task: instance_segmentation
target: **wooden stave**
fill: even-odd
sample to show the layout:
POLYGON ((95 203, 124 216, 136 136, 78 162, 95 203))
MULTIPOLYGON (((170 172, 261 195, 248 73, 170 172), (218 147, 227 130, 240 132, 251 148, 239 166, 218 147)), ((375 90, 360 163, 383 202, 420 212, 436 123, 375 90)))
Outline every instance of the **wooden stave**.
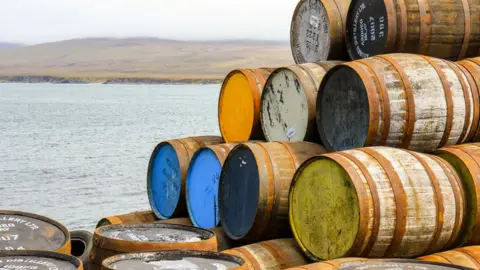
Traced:
POLYGON ((100 220, 97 224, 95 228, 101 227, 102 226, 118 224, 141 223, 145 223, 154 222, 158 220, 154 214, 152 210, 148 210, 144 211, 138 211, 125 214, 105 217, 100 220))

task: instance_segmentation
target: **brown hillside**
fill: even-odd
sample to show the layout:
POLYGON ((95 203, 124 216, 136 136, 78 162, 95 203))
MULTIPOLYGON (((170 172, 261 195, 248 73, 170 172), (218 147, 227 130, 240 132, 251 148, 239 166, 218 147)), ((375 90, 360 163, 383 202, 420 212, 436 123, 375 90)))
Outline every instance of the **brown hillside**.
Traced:
POLYGON ((190 79, 221 79, 232 69, 244 67, 260 67, 267 66, 272 67, 293 64, 293 60, 288 42, 257 41, 253 40, 191 42, 166 40, 150 38, 131 38, 125 39, 94 38, 90 39, 80 39, 49 43, 25 47, 0 49, 0 76, 24 75, 29 76, 33 75, 79 77, 122 77, 190 79))

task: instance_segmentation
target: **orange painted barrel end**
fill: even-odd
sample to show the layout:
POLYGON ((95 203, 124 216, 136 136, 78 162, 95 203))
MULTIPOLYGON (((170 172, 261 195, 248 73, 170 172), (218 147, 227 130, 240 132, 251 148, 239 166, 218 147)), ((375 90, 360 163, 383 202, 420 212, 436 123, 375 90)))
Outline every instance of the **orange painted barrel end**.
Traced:
POLYGON ((218 118, 220 131, 225 142, 235 142, 246 141, 250 139, 263 139, 264 137, 260 125, 260 97, 266 80, 271 73, 271 69, 237 69, 230 72, 226 77, 222 85, 218 105, 218 118))

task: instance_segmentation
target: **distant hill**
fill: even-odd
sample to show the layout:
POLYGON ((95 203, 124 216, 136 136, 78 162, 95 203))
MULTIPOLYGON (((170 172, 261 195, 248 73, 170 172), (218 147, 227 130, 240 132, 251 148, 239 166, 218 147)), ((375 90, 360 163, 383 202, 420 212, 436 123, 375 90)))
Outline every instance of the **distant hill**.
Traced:
POLYGON ((76 78, 82 78, 86 81, 105 81, 113 78, 120 82, 125 78, 143 78, 177 80, 220 80, 231 70, 237 68, 273 67, 294 64, 288 41, 236 40, 214 41, 180 41, 151 38, 127 38, 123 39, 105 38, 89 38, 47 43, 32 46, 14 47, 0 49, 0 78, 5 79, 16 75, 16 80, 21 81, 30 76, 46 76, 76 78))
POLYGON ((1 42, 0 43, 0 49, 9 48, 14 48, 23 47, 26 45, 18 43, 1 42))

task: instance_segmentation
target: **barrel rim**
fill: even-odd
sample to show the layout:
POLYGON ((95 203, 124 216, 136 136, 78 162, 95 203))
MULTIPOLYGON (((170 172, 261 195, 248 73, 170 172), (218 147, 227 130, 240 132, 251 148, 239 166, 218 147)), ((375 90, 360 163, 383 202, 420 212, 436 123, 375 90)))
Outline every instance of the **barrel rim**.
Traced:
MULTIPOLYGON (((296 227, 293 216, 294 216, 293 207, 291 207, 290 202, 293 202, 293 197, 295 189, 296 184, 298 181, 300 176, 304 169, 314 162, 323 159, 327 159, 333 162, 337 163, 337 161, 331 158, 328 154, 335 154, 335 152, 331 153, 328 153, 316 155, 305 160, 295 172, 289 189, 289 205, 288 214, 290 226, 291 230, 298 245, 306 256, 306 257, 315 262, 318 262, 324 260, 315 255, 307 249, 306 245, 302 241, 299 235, 299 231, 296 227)), ((344 256, 348 256, 352 247, 353 247, 353 242, 351 248, 345 252, 344 256)), ((340 164, 339 165, 340 168, 344 168, 340 164)), ((361 224, 358 224, 359 229, 361 224)))
MULTIPOLYGON (((175 148, 170 142, 178 139, 171 139, 173 140, 169 140, 163 141, 157 144, 151 154, 150 157, 148 164, 147 173, 147 195, 149 200, 149 204, 152 211, 156 217, 163 220, 171 218, 163 215, 162 214, 157 207, 154 202, 154 200, 152 192, 152 180, 153 182, 152 176, 153 172, 154 162, 161 148, 166 145, 170 145, 175 151, 178 159, 178 154, 176 149, 175 148)), ((172 213, 175 214, 175 211, 172 213)), ((178 206, 178 202, 177 200, 177 204, 178 206)))
MULTIPOLYGON (((225 88, 230 78, 234 75, 238 73, 242 74, 249 82, 246 72, 245 74, 245 70, 249 68, 238 68, 232 70, 227 74, 223 80, 220 90, 219 97, 218 96, 217 115, 217 119, 221 136, 226 143, 230 143, 235 141, 228 140, 227 138, 226 138, 222 123, 220 117, 221 119, 221 109, 223 108, 223 104, 222 102, 225 90, 225 88)), ((253 131, 254 125, 253 127, 253 122, 250 128, 249 135, 248 137, 251 138, 253 131)), ((253 99, 253 95, 252 93, 252 97, 253 99)))
POLYGON ((82 261, 78 258, 72 255, 59 252, 42 250, 20 250, 10 251, 2 250, 0 253, 0 258, 3 257, 29 256, 36 257, 55 259, 64 261, 73 264, 79 270, 84 268, 82 261))
MULTIPOLYGON (((261 142, 255 141, 250 141, 252 142, 247 142, 239 143, 234 147, 232 149, 225 159, 224 166, 222 166, 222 170, 220 175, 219 184, 219 194, 220 192, 220 187, 225 180, 224 179, 225 169, 224 171, 225 166, 230 159, 231 159, 236 150, 242 147, 249 149, 249 151, 251 151, 253 156, 255 157, 249 146, 249 144, 257 144, 261 142)), ((229 228, 226 225, 227 223, 223 221, 222 208, 222 204, 219 199, 219 206, 218 204, 219 210, 220 224, 222 224, 221 226, 228 237, 229 238, 233 240, 238 240, 242 239, 247 236, 250 232, 252 228, 249 228, 245 234, 239 237, 233 235, 229 228)), ((253 221, 252 219, 252 224, 257 218, 258 210, 258 206, 255 210, 255 215, 253 221)), ((258 169, 258 164, 257 166, 257 171, 258 169)), ((268 143, 270 142, 266 142, 264 143, 268 143)), ((259 200, 257 197, 257 201, 259 200)))
MULTIPOLYGON (((181 230, 192 232, 199 234, 202 239, 199 241, 205 241, 211 239, 215 237, 215 233, 209 230, 201 228, 186 225, 165 223, 138 223, 134 224, 117 224, 109 225, 97 228, 94 230, 94 234, 102 238, 116 241, 125 242, 141 242, 137 241, 123 239, 113 238, 108 236, 103 233, 104 229, 106 231, 116 229, 114 228, 121 229, 127 229, 150 228, 161 228, 181 230)), ((164 243, 166 242, 160 241, 152 241, 149 243, 164 243)))
MULTIPOLYGON (((386 262, 401 263, 399 264, 406 263, 419 264, 426 265, 430 265, 441 266, 446 267, 451 269, 470 270, 474 270, 471 268, 458 265, 442 263, 426 261, 416 259, 412 259, 390 258, 375 258, 373 259, 363 259, 355 261, 349 261, 352 262, 356 262, 367 263, 367 266, 371 261, 371 263, 380 262, 386 262)), ((345 263, 350 263, 348 262, 342 262, 341 261, 340 266, 345 263)))
MULTIPOLYGON (((316 106, 316 123, 318 133, 320 137, 321 144, 330 152, 342 151, 334 148, 328 141, 327 136, 323 127, 322 110, 323 107, 321 103, 322 98, 323 94, 323 90, 329 79, 336 71, 342 68, 346 68, 352 70, 361 79, 363 84, 363 79, 354 68, 348 64, 352 62, 343 62, 345 63, 338 64, 334 66, 329 70, 325 74, 320 84, 317 95, 316 106)), ((367 121, 370 124, 370 113, 369 112, 367 121)), ((370 112, 370 105, 366 103, 368 110, 370 112)), ((364 144, 367 140, 367 136, 363 143, 364 144)), ((366 91, 366 94, 368 98, 368 91, 366 91)), ((355 147, 353 148, 365 147, 364 146, 355 147)), ((366 134, 368 137, 368 129, 366 134)), ((362 86, 366 89, 365 85, 362 86)), ((350 150, 349 148, 344 150, 350 150)))
MULTIPOLYGON (((192 224, 196 227, 197 227, 201 228, 197 222, 196 221, 192 213, 191 204, 189 197, 190 192, 189 191, 189 187, 191 182, 190 178, 192 165, 194 164, 194 160, 196 160, 201 153, 200 152, 207 151, 211 151, 214 155, 219 163, 220 165, 221 163, 216 154, 210 147, 211 146, 205 146, 200 148, 199 148, 194 154, 191 159, 187 170, 185 189, 186 204, 188 212, 188 216, 192 224)), ((220 217, 215 226, 216 227, 220 225, 220 217)), ((218 197, 218 191, 217 193, 217 199, 218 197)), ((224 166, 220 166, 221 168, 224 166)))
MULTIPOLYGON (((261 103, 259 114, 260 114, 260 125, 263 133, 267 142, 272 142, 281 141, 272 139, 267 130, 265 126, 263 118, 264 110, 264 101, 267 94, 266 88, 271 82, 271 81, 276 74, 284 70, 286 70, 292 72, 299 81, 302 86, 302 89, 304 89, 303 82, 298 78, 297 73, 293 70, 290 68, 294 67, 294 68, 298 66, 299 65, 290 66, 282 66, 275 69, 268 77, 266 81, 260 97, 261 103)), ((303 139, 304 141, 308 134, 307 129, 308 131, 308 115, 307 116, 307 122, 306 129, 304 133, 303 139)), ((305 90, 303 90, 303 94, 306 100, 308 100, 308 98, 306 94, 305 95, 305 90)), ((316 63, 304 63, 307 64, 315 64, 319 65, 316 63)), ((308 114, 308 110, 307 109, 307 114, 308 114)))
MULTIPOLYGON (((56 252, 66 253, 70 254, 71 245, 70 240, 71 242, 70 234, 69 230, 62 224, 59 222, 55 220, 48 217, 28 212, 19 211, 13 210, 0 210, 0 215, 14 215, 27 217, 37 219, 48 223, 55 226, 56 227, 63 233, 65 237, 65 241, 56 249, 56 252)), ((4 254, 4 251, 0 252, 4 254)))
POLYGON ((152 252, 139 252, 120 254, 109 257, 102 261, 102 266, 106 268, 106 269, 110 269, 111 264, 121 261, 125 260, 138 259, 146 259, 142 261, 148 262, 152 260, 159 260, 172 258, 193 257, 222 260, 230 262, 236 263, 241 267, 245 265, 246 261, 241 257, 229 254, 218 252, 209 251, 191 250, 175 250, 167 250, 152 252))

